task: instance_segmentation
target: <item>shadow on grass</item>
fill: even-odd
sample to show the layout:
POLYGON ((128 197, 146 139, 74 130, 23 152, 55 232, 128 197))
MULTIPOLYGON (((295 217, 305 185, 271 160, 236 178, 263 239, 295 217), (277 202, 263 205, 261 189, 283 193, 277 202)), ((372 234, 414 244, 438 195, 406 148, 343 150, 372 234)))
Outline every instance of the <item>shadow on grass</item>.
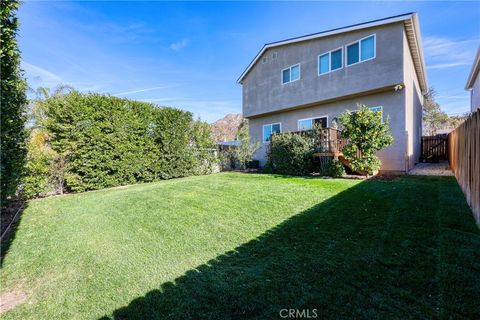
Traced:
MULTIPOLYGON (((437 211, 432 201, 438 201, 438 179, 402 178, 393 182, 365 181, 289 219, 255 239, 186 273, 172 282, 162 284, 158 290, 151 291, 101 319, 277 319, 286 314, 285 309, 295 309, 319 318, 349 319, 353 318, 374 319, 438 318, 447 315, 453 317, 478 318, 480 313, 476 304, 480 291, 478 262, 470 263, 479 257, 480 241, 466 240, 463 257, 457 258, 452 268, 448 261, 456 248, 450 248, 442 243, 437 211), (453 310, 444 308, 451 300, 445 293, 456 287, 442 288, 442 279, 453 276, 461 278, 463 288, 453 293, 460 304, 453 310)), ((479 232, 470 229, 470 219, 467 223, 456 221, 469 216, 460 190, 459 198, 455 197, 451 204, 460 208, 448 218, 462 228, 467 228, 473 238, 479 239, 479 232)))
POLYGON ((17 229, 20 224, 23 212, 24 212, 27 206, 27 202, 17 202, 6 208, 2 210, 1 215, 2 213, 1 222, 2 226, 1 231, 2 238, 0 240, 1 251, 0 258, 0 268, 3 267, 3 263, 5 258, 9 251, 11 245, 15 239, 17 229))

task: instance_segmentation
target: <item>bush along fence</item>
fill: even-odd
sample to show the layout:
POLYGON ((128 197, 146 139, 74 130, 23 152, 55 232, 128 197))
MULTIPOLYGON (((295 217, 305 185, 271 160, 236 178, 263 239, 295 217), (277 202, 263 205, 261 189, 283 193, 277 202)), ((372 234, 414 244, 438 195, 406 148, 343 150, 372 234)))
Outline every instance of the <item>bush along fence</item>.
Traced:
POLYGON ((84 94, 74 91, 67 94, 52 96, 34 103, 35 124, 29 135, 27 172, 22 184, 22 191, 25 198, 64 192, 79 192, 141 182, 146 182, 208 173, 215 169, 216 154, 210 151, 216 146, 211 138, 209 124, 192 120, 192 113, 172 108, 158 107, 152 104, 97 94, 84 94))
POLYGON ((480 224, 480 111, 476 111, 470 115, 468 119, 448 135, 448 157, 450 165, 456 177, 458 182, 466 197, 467 201, 471 208, 477 223, 480 224))

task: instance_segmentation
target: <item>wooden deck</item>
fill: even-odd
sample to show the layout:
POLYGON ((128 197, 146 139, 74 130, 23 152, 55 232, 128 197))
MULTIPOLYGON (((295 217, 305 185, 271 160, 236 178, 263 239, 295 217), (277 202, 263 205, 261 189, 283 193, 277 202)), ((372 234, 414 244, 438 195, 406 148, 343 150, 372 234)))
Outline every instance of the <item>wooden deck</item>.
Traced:
MULTIPOLYGON (((271 139, 275 139, 275 136, 279 136, 292 133, 307 136, 311 136, 315 143, 315 152, 312 156, 319 158, 321 166, 325 165, 333 159, 339 160, 345 167, 349 168, 352 172, 356 172, 362 175, 367 175, 367 172, 353 170, 350 164, 350 161, 345 158, 342 151, 344 147, 348 144, 349 140, 342 137, 342 131, 334 128, 323 128, 316 131, 312 130, 299 131, 276 133, 272 135, 271 139)), ((266 153, 271 152, 268 148, 266 153)), ((359 151, 358 154, 360 156, 359 151)))
POLYGON ((310 136, 314 139, 315 143, 315 156, 331 156, 338 157, 342 150, 349 141, 341 136, 341 130, 336 129, 332 128, 323 128, 316 131, 310 130, 287 132, 277 133, 273 134, 271 139, 275 139, 275 136, 279 136, 292 133, 301 135, 306 136, 310 136))

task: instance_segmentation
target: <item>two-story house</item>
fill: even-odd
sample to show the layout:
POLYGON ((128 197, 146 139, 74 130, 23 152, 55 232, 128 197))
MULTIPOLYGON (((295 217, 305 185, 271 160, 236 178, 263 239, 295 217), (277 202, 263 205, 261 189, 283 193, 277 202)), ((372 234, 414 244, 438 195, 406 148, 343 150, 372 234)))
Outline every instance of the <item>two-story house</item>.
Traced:
POLYGON ((345 110, 355 110, 358 104, 364 104, 382 113, 383 120, 389 117, 391 129, 395 141, 392 145, 378 154, 383 163, 380 171, 387 173, 404 173, 410 170, 420 158, 420 146, 422 130, 422 115, 423 93, 428 90, 418 18, 416 13, 405 14, 271 43, 265 45, 238 79, 243 88, 243 116, 249 119, 251 141, 261 141, 262 146, 256 153, 255 157, 263 165, 266 160, 266 152, 269 138, 272 132, 296 131, 312 128, 314 123, 320 123, 325 127, 330 127, 345 110))

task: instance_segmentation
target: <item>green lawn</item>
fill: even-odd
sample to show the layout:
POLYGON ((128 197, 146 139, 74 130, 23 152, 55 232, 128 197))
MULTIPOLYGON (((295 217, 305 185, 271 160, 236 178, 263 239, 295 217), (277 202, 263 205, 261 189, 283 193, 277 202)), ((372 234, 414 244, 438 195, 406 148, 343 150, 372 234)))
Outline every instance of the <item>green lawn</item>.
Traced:
POLYGON ((3 262, 1 293, 23 291, 28 297, 26 302, 1 315, 4 319, 197 319, 279 318, 280 309, 307 309, 322 319, 368 319, 451 318, 480 319, 480 234, 456 181, 451 177, 404 177, 391 181, 328 180, 250 174, 225 173, 208 176, 187 178, 32 201, 28 204, 3 262))

